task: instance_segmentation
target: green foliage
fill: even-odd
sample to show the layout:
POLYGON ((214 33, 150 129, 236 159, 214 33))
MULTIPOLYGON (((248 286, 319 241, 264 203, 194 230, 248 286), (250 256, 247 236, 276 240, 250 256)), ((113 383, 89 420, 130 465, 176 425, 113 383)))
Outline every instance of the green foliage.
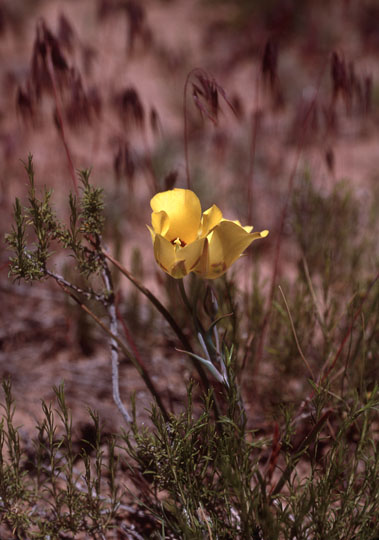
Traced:
POLYGON ((45 190, 41 201, 36 196, 34 178, 34 169, 31 155, 29 156, 28 162, 25 166, 29 179, 30 184, 29 195, 29 206, 24 214, 20 201, 16 199, 14 207, 15 226, 12 233, 6 236, 6 240, 8 244, 15 252, 15 256, 11 258, 10 275, 15 276, 16 279, 24 279, 27 281, 37 280, 44 277, 47 259, 50 255, 49 249, 51 241, 54 239, 57 232, 57 223, 53 214, 50 204, 51 191, 45 190), (26 228, 32 226, 36 240, 33 246, 28 249, 27 245, 26 228))
POLYGON ((117 463, 115 457, 114 440, 110 439, 106 448, 101 439, 100 423, 97 413, 89 410, 95 435, 93 442, 87 442, 78 453, 74 451, 71 415, 65 401, 63 385, 54 389, 57 400, 57 409, 53 411, 51 404, 42 403, 43 419, 36 426, 37 435, 32 443, 21 442, 19 429, 15 427, 13 419, 14 409, 10 383, 4 380, 3 387, 5 400, 3 417, 0 424, 0 523, 17 538, 60 538, 62 534, 77 534, 81 531, 91 534, 91 538, 102 538, 104 533, 112 524, 119 502, 114 480, 117 463))
MULTIPOLYGON (((306 540, 319 538, 374 539, 379 530, 375 518, 379 505, 379 494, 377 489, 379 454, 368 428, 378 406, 378 388, 363 403, 356 397, 342 404, 336 400, 336 409, 331 419, 336 432, 333 438, 328 433, 327 423, 331 410, 324 412, 326 403, 332 404, 328 393, 323 391, 316 395, 313 406, 314 422, 295 449, 292 443, 298 434, 290 417, 284 427, 282 457, 287 466, 275 487, 269 485, 269 465, 262 469, 260 465, 262 450, 268 442, 247 429, 236 392, 228 395, 228 412, 216 422, 212 415, 210 394, 205 398, 202 414, 196 418, 192 406, 192 389, 189 388, 187 410, 180 415, 172 416, 167 424, 155 407, 151 414, 154 431, 141 428, 134 419, 132 434, 125 436, 128 453, 134 458, 136 465, 154 489, 155 505, 148 501, 152 515, 159 516, 165 530, 184 539, 208 538, 273 538, 306 540), (353 446, 350 441, 352 430, 360 436, 353 446), (299 474, 296 468, 301 462, 308 472, 299 474)), ((157 532, 154 538, 166 538, 157 532)))
POLYGON ((87 278, 99 272, 103 266, 100 253, 101 249, 100 242, 104 223, 102 189, 93 187, 89 182, 90 170, 80 171, 79 175, 82 185, 82 195, 79 201, 71 193, 69 198, 70 212, 70 223, 68 227, 58 221, 53 212, 50 202, 52 192, 45 189, 42 199, 37 198, 34 177, 33 158, 30 154, 25 168, 29 179, 29 206, 23 210, 20 202, 17 198, 14 207, 15 226, 10 234, 6 235, 6 242, 15 254, 10 260, 10 276, 28 281, 38 280, 47 276, 47 260, 52 254, 51 243, 56 241, 66 249, 70 249, 76 261, 79 272, 87 278), (29 248, 27 232, 30 226, 34 235, 34 241, 29 248))
POLYGON ((364 276, 365 265, 367 269, 367 257, 370 253, 370 236, 361 233, 362 226, 367 225, 364 215, 348 183, 344 182, 337 183, 329 195, 315 188, 309 174, 304 174, 301 184, 295 192, 293 199, 293 225, 296 238, 309 267, 311 276, 318 274, 323 277, 325 289, 332 284, 336 285, 337 281, 345 283, 353 283, 359 269, 364 276), (363 252, 366 257, 361 257, 363 252))
POLYGON ((270 440, 247 428, 246 419, 235 382, 231 376, 224 415, 215 421, 212 405, 212 392, 205 397, 200 415, 194 411, 191 384, 188 390, 188 402, 184 412, 165 420, 159 408, 153 407, 151 414, 153 429, 138 425, 135 415, 130 431, 117 439, 103 440, 98 414, 90 411, 95 434, 91 442, 82 441, 81 449, 75 451, 72 418, 65 401, 63 385, 55 389, 57 409, 42 401, 43 419, 37 425, 33 444, 21 440, 19 430, 13 425, 14 405, 9 381, 2 382, 5 400, 3 417, 0 426, 0 513, 3 530, 13 531, 15 538, 57 538, 64 534, 88 533, 93 538, 103 538, 116 525, 125 493, 123 476, 118 463, 128 458, 130 479, 141 486, 140 473, 151 487, 137 502, 147 521, 156 524, 150 538, 218 538, 222 539, 267 538, 307 540, 320 538, 374 540, 379 532, 376 516, 379 509, 378 475, 379 469, 379 452, 373 438, 373 423, 379 404, 378 386, 363 399, 357 393, 346 400, 331 396, 327 389, 316 391, 310 410, 310 421, 305 430, 289 412, 285 411, 282 425, 279 474, 272 478, 272 468, 275 464, 275 442, 267 454, 270 440))
POLYGON ((104 222, 103 212, 104 206, 102 195, 103 191, 101 188, 96 188, 91 185, 89 181, 90 173, 89 169, 79 172, 80 179, 83 186, 83 195, 81 203, 81 224, 80 233, 92 235, 101 235, 103 230, 104 222))
MULTIPOLYGON (((110 330, 97 318, 111 339, 112 355, 120 349, 133 361, 155 399, 150 415, 152 428, 139 424, 135 412, 129 431, 103 441, 98 414, 90 411, 95 433, 93 440, 77 449, 74 423, 65 401, 63 386, 55 389, 57 408, 42 402, 43 420, 38 424, 32 452, 22 439, 13 419, 14 407, 9 383, 4 382, 5 411, 0 424, 0 515, 4 530, 18 538, 56 538, 84 533, 94 538, 106 538, 122 519, 123 500, 132 497, 144 524, 149 523, 149 538, 220 539, 341 540, 377 540, 378 532, 379 492, 378 488, 379 454, 375 438, 378 404, 378 368, 373 360, 378 357, 379 290, 373 259, 375 212, 368 208, 366 233, 361 235, 362 220, 358 202, 346 184, 338 184, 328 195, 318 191, 307 176, 294 194, 288 216, 295 235, 299 255, 293 281, 281 280, 279 291, 274 293, 270 317, 259 398, 249 399, 251 379, 244 370, 255 367, 260 336, 267 316, 267 280, 255 269, 248 291, 242 291, 231 275, 208 284, 192 277, 184 284, 168 277, 165 289, 170 301, 170 311, 124 268, 117 266, 136 288, 125 311, 136 314, 131 329, 132 339, 143 335, 146 349, 153 344, 156 330, 142 320, 140 298, 135 291, 142 292, 167 320, 188 355, 205 367, 213 383, 199 405, 198 390, 191 384, 185 409, 176 414, 168 412, 147 371, 118 337, 112 280, 100 242, 104 224, 102 192, 89 184, 89 171, 81 172, 82 198, 70 195, 70 226, 59 223, 50 205, 51 193, 45 190, 41 200, 36 195, 31 156, 26 169, 30 180, 29 205, 24 211, 17 199, 14 207, 15 227, 6 240, 14 252, 10 274, 17 279, 33 280, 51 276, 76 297, 98 302, 107 310, 111 309, 110 330), (54 241, 69 250, 81 275, 81 289, 49 270, 48 265, 54 241), (98 294, 89 284, 89 278, 101 271, 105 288, 98 294), (132 495, 125 490, 125 466, 138 494, 132 495), (257 423, 251 405, 261 408, 266 418, 257 423), (191 331, 198 347, 192 349, 191 331), (275 421, 267 415, 273 408, 275 421), (33 243, 28 242, 27 232, 33 236, 33 243)), ((133 273, 143 277, 142 261, 137 250, 132 258, 133 273)), ((128 506, 128 521, 134 518, 128 506)))

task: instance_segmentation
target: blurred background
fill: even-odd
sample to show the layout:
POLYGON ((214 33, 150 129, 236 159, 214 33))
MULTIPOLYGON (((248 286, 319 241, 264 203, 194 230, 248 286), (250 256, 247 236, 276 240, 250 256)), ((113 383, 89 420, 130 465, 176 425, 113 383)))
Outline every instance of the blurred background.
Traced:
MULTIPOLYGON (((33 153, 37 189, 52 188, 54 206, 60 220, 68 220, 68 193, 73 190, 76 169, 92 168, 91 182, 104 189, 106 224, 105 241, 114 255, 166 303, 172 302, 171 284, 154 263, 150 237, 145 225, 150 222, 150 198, 158 191, 186 185, 185 138, 192 184, 205 210, 215 202, 228 218, 251 224, 258 230, 271 229, 267 240, 255 243, 246 257, 227 275, 234 279, 239 309, 247 318, 240 325, 240 341, 250 341, 240 358, 254 354, 254 316, 262 313, 262 301, 253 292, 268 290, 273 270, 278 234, 282 245, 277 273, 289 287, 297 281, 301 258, 305 255, 314 283, 321 283, 326 268, 341 302, 353 294, 356 275, 364 282, 374 269, 378 229, 377 215, 379 163, 378 140, 379 100, 379 5, 377 1, 321 0, 28 0, 0 0, 0 230, 2 238, 11 228, 14 197, 27 201, 27 178, 21 160, 33 153)), ((117 424, 111 399, 110 370, 106 340, 52 284, 14 285, 7 279, 9 250, 0 242, 0 289, 2 309, 0 315, 0 376, 12 376, 21 424, 32 427, 42 399, 52 398, 51 386, 65 379, 67 399, 79 416, 84 403, 100 408, 109 430, 117 424)), ((126 321, 157 384, 173 407, 181 403, 190 371, 189 363, 175 352, 176 342, 162 321, 134 290, 120 279, 121 305, 126 321)), ((269 362, 252 370, 271 407, 281 400, 299 400, 303 390, 288 333, 277 334, 277 342, 264 352, 269 362), (290 385, 279 394, 274 382, 286 371, 290 385), (276 348, 288 351, 288 363, 275 366, 276 348)), ((123 395, 136 391, 138 403, 148 405, 150 398, 133 367, 124 362, 121 367, 123 395)), ((70 258, 58 251, 50 264, 64 276, 71 276, 70 258)), ((317 336, 310 336, 306 344, 315 364, 322 361, 317 355, 317 336)), ((301 304, 301 290, 293 301, 303 307, 303 322, 313 309, 301 304)), ((180 307, 172 305, 183 325, 187 324, 180 307)), ((255 406, 254 415, 264 414, 255 406)))

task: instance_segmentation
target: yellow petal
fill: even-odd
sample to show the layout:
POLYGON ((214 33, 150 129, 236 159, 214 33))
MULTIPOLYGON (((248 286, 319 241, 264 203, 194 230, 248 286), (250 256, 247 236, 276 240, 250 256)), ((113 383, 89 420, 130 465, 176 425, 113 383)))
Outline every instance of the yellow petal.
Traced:
POLYGON ((167 214, 164 210, 159 212, 153 212, 151 216, 151 219, 154 232, 163 236, 165 236, 168 230, 169 226, 169 219, 167 214))
POLYGON ((147 227, 151 235, 152 241, 154 245, 154 243, 156 234, 154 230, 148 225, 147 226, 147 227))
POLYGON ((152 218, 155 220, 153 227, 161 225, 164 237, 170 242, 178 238, 180 239, 182 243, 188 244, 197 239, 200 227, 201 217, 201 205, 199 200, 195 193, 190 190, 175 188, 175 189, 159 193, 152 198, 150 203, 153 211, 152 218), (155 214, 161 214, 162 210, 169 217, 167 222, 161 217, 153 217, 155 214))
POLYGON ((154 240, 154 253, 156 261, 160 265, 162 269, 168 273, 172 267, 175 263, 175 246, 170 242, 160 235, 156 233, 154 240))
POLYGON ((254 240, 267 236, 268 231, 252 233, 247 232, 244 227, 232 221, 222 220, 208 236, 208 251, 204 250, 204 254, 199 264, 194 271, 202 277, 212 279, 219 277, 236 261, 243 252, 254 240))
POLYGON ((172 243, 162 236, 157 233, 154 240, 154 254, 157 262, 163 270, 175 278, 182 278, 194 269, 198 264, 201 258, 202 252, 204 247, 205 239, 199 239, 183 247, 172 243))
MULTIPOLYGON (((243 228, 246 232, 250 233, 253 229, 253 226, 244 226, 243 228)), ((232 220, 232 222, 242 227, 242 226, 239 220, 232 220)), ((231 220, 227 220, 223 219, 222 221, 229 221, 231 220)))
POLYGON ((220 209, 215 205, 204 212, 202 217, 201 224, 201 237, 207 236, 215 226, 219 224, 222 219, 222 213, 220 209))
POLYGON ((209 236, 204 238, 204 245, 202 253, 200 259, 198 263, 194 269, 194 272, 200 276, 205 278, 208 277, 209 271, 209 263, 210 265, 209 256, 209 238, 210 238, 212 234, 211 232, 209 236))
POLYGON ((199 263, 204 249, 204 245, 206 240, 204 237, 203 239, 199 239, 189 244, 182 248, 179 248, 176 253, 177 259, 183 259, 185 262, 186 268, 188 272, 192 271, 199 263))

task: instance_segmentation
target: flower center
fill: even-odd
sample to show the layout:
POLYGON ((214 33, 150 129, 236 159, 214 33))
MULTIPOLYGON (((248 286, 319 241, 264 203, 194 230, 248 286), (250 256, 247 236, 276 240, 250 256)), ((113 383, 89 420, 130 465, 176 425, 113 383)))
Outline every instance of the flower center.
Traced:
POLYGON ((172 244, 178 247, 184 247, 186 244, 186 242, 185 242, 178 237, 179 238, 175 238, 177 239, 171 241, 172 244))

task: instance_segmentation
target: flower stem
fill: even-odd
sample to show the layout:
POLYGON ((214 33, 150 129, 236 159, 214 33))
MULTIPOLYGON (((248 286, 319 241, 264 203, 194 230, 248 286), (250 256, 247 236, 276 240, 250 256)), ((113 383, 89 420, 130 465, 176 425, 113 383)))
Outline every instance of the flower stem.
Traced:
MULTIPOLYGON (((206 360, 212 365, 214 369, 213 374, 220 383, 221 381, 216 375, 217 370, 214 367, 211 358, 210 352, 206 343, 204 339, 205 335, 203 327, 196 314, 196 310, 198 287, 196 287, 195 292, 195 300, 193 306, 193 308, 189 300, 184 286, 183 279, 178 279, 178 285, 181 296, 186 307, 191 315, 195 329, 197 335, 200 343, 207 357, 206 360)), ((219 419, 220 415, 220 410, 218 402, 215 394, 213 394, 213 407, 216 419, 219 419)), ((186 351, 193 360, 195 364, 195 366, 197 362, 201 368, 202 367, 199 361, 196 356, 191 349, 186 351)), ((217 423, 217 429, 221 431, 221 426, 217 423)), ((210 384, 207 378, 208 384, 209 386, 210 384)))
MULTIPOLYGON (((167 309, 163 305, 147 288, 143 285, 125 268, 115 259, 110 255, 106 251, 102 250, 102 254, 117 267, 124 276, 135 285, 137 289, 145 295, 167 321, 187 351, 192 353, 193 351, 189 341, 167 309)), ((207 390, 210 388, 210 384, 207 375, 199 362, 195 359, 192 360, 202 382, 204 389, 207 390)))

